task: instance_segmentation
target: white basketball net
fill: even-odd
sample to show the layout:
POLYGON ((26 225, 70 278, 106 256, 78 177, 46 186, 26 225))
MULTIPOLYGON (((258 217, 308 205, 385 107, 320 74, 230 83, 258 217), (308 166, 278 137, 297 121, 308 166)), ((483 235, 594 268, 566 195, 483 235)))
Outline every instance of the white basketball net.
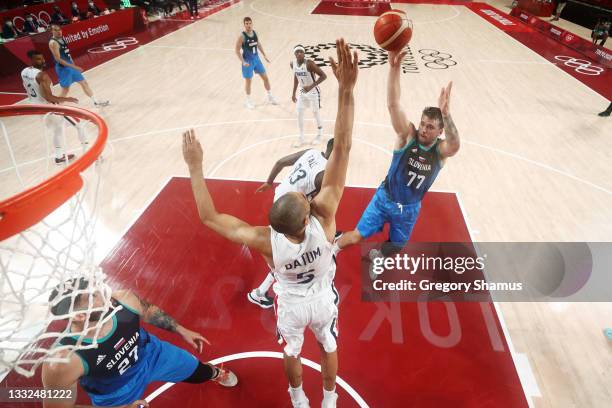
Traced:
MULTIPOLYGON (((12 369, 25 376, 32 376, 43 362, 67 362, 73 350, 97 347, 98 333, 104 322, 111 318, 113 311, 97 322, 89 322, 89 317, 92 312, 106 313, 110 307, 110 290, 99 267, 94 262, 96 205, 101 186, 103 168, 108 164, 99 158, 96 163, 88 168, 82 175, 84 186, 78 193, 36 225, 0 243, 0 379, 12 369), (75 332, 72 325, 75 315, 85 313, 87 332, 75 332), (56 316, 50 312, 50 308, 67 298, 69 307, 64 315, 56 316), (67 336, 78 338, 76 345, 60 345, 58 341, 67 336), (90 284, 84 289, 78 289, 79 283, 75 278, 86 278, 90 284), (50 305, 48 296, 59 285, 59 294, 50 305), (94 305, 92 295, 95 291, 99 293, 103 304, 94 305), (83 343, 84 338, 94 338, 92 342, 83 343)), ((9 151, 12 170, 0 161, 1 173, 14 172, 13 177, 19 179, 23 189, 27 182, 36 183, 44 180, 45 172, 39 172, 43 177, 37 181, 27 174, 29 164, 20 163, 16 147, 19 142, 16 136, 9 139, 9 135, 23 136, 6 130, 22 125, 27 118, 27 125, 36 125, 45 140, 41 147, 47 146, 46 153, 40 154, 39 167, 47 170, 47 177, 60 169, 52 162, 54 158, 49 145, 52 139, 47 125, 48 119, 40 116, 29 116, 25 118, 2 118, 0 127, 6 146, 0 148, 9 151)), ((81 155, 81 146, 76 135, 77 129, 65 123, 65 151, 81 155)), ((79 131, 90 130, 97 134, 97 128, 90 123, 82 123, 79 131)), ((7 197, 1 186, 2 200, 7 197)), ((95 135, 88 138, 92 143, 95 135)))

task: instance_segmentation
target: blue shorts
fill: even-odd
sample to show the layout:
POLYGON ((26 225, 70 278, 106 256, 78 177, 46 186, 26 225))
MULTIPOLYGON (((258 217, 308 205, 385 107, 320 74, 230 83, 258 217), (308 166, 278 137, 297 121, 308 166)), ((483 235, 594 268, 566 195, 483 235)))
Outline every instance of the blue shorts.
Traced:
POLYGON ((253 72, 259 74, 263 74, 266 72, 264 67, 259 57, 260 56, 256 56, 251 60, 244 60, 249 64, 248 68, 242 65, 242 74, 244 79, 249 79, 253 77, 253 72))
POLYGON ((191 376, 199 364, 198 359, 188 352, 167 342, 160 340, 152 334, 148 333, 150 339, 146 346, 145 352, 141 356, 142 362, 133 368, 139 370, 139 374, 134 376, 131 380, 112 393, 103 395, 88 393, 94 406, 115 406, 128 404, 142 398, 148 384, 155 381, 170 382, 180 382, 191 376))
POLYGON ((390 223, 389 236, 389 240, 394 243, 402 246, 408 241, 420 211, 421 203, 419 202, 401 205, 391 200, 383 185, 377 189, 377 190, 361 217, 358 223, 357 228, 360 234, 363 238, 367 238, 376 233, 382 231, 385 223, 390 223))
POLYGON ((77 70, 71 67, 67 67, 56 63, 55 69, 59 79, 60 86, 64 88, 70 87, 73 83, 82 81, 85 79, 81 73, 77 70))

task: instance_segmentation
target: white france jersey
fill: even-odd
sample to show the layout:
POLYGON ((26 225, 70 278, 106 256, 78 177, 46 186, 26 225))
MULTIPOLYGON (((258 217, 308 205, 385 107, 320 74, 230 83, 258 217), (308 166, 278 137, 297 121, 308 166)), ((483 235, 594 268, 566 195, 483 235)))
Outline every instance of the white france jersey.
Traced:
POLYGON ((292 63, 293 69, 294 74, 298 80, 300 88, 300 92, 304 93, 305 95, 312 96, 319 96, 320 90, 318 86, 314 87, 310 92, 303 92, 303 88, 314 83, 315 82, 314 73, 308 71, 307 66, 307 61, 305 58, 302 65, 298 65, 297 61, 295 58, 292 63))
POLYGON ((34 104, 48 104, 49 102, 45 100, 42 95, 40 85, 36 79, 37 75, 42 71, 36 68, 32 67, 28 67, 23 69, 21 73, 21 77, 23 82, 23 85, 29 97, 28 102, 34 104))
POLYGON ((303 154, 296 162, 293 166, 290 172, 275 189, 274 202, 283 195, 289 192, 300 192, 306 195, 308 199, 311 199, 315 192, 315 179, 317 174, 325 170, 327 159, 323 156, 321 152, 315 149, 310 149, 303 154))
POLYGON ((271 240, 273 260, 275 267, 272 272, 276 281, 273 287, 276 294, 281 301, 298 302, 307 300, 311 297, 326 293, 326 289, 331 288, 336 269, 335 255, 337 247, 328 241, 321 225, 317 219, 311 215, 305 230, 305 237, 303 242, 296 244, 288 240, 286 236, 271 229, 271 240))

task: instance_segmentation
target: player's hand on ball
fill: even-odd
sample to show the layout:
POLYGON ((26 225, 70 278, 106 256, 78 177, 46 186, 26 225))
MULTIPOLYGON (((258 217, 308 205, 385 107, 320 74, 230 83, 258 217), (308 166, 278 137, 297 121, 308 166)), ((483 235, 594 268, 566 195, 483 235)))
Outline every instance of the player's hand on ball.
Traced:
POLYGON ((357 79, 359 61, 357 52, 351 53, 350 47, 345 42, 343 38, 341 38, 336 41, 337 56, 338 60, 337 62, 331 57, 329 58, 333 72, 338 81, 341 88, 344 87, 352 88, 355 84, 357 79))
POLYGON ((401 66, 401 62, 402 62, 407 53, 406 51, 402 52, 393 51, 389 51, 388 54, 388 59, 389 63, 392 68, 398 68, 401 66))
MULTIPOLYGON (((266 182, 267 183, 262 184, 258 189, 257 187, 256 193, 264 192, 272 187, 272 185, 266 182)), ((295 97, 294 98, 295 100, 295 97)))
POLYGON ((193 168, 197 168, 197 166, 201 166, 203 158, 203 151, 201 146, 195 135, 195 131, 193 129, 189 129, 189 130, 183 133, 183 156, 185 161, 191 170, 193 168))
POLYGON ((130 404, 129 403, 129 408, 147 408, 149 407, 149 403, 145 400, 137 400, 130 404))
POLYGON ((205 343, 209 345, 211 344, 207 339, 200 334, 180 326, 177 331, 183 338, 183 339, 201 353, 203 349, 205 343))
POLYGON ((438 102, 438 106, 440 109, 443 116, 448 116, 450 112, 450 94, 452 87, 452 81, 444 88, 442 88, 439 98, 438 102))

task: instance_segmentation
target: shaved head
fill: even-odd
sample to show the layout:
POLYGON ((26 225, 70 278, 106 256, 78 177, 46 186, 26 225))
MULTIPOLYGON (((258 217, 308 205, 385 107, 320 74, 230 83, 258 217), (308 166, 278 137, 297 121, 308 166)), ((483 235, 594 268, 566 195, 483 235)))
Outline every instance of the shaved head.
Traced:
POLYGON ((299 235, 306 225, 306 220, 310 213, 310 206, 305 196, 299 193, 292 192, 284 195, 275 202, 269 212, 269 220, 270 224, 274 230, 280 233, 295 236, 299 235))

